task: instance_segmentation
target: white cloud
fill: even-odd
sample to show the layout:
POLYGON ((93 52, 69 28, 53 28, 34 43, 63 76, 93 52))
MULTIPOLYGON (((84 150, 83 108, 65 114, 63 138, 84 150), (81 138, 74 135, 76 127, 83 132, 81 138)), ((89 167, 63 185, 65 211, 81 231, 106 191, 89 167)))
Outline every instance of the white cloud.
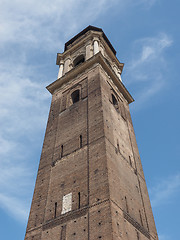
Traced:
POLYGON ((59 39, 64 40, 75 33, 82 27, 83 28, 88 25, 93 23, 96 19, 107 12, 112 7, 118 7, 120 13, 124 7, 128 7, 137 4, 144 6, 152 6, 156 0, 136 0, 138 1, 129 0, 126 2, 122 0, 98 0, 100 1, 92 0, 88 1, 84 0, 54 0, 53 2, 48 0, 25 0, 27 1, 19 0, 12 0, 10 5, 9 1, 1 0, 0 5, 0 47, 9 43, 20 44, 22 47, 22 43, 26 47, 40 47, 47 51, 58 48, 59 39))
POLYGON ((8 214, 23 222, 27 221, 28 214, 27 210, 27 206, 25 206, 25 202, 20 200, 18 197, 18 199, 16 198, 7 196, 0 193, 0 202, 1 208, 7 213, 8 211, 8 214))
POLYGON ((168 203, 170 200, 172 203, 173 199, 173 196, 177 193, 179 193, 180 189, 180 174, 176 174, 176 175, 170 177, 166 179, 161 181, 154 187, 149 190, 151 201, 152 207, 158 207, 163 205, 164 204, 168 203))
MULTIPOLYGON (((2 210, 18 220, 24 222, 27 218, 30 206, 30 197, 33 192, 28 190, 32 188, 34 176, 33 175, 33 167, 28 167, 27 162, 28 157, 24 153, 22 149, 20 153, 15 149, 22 146, 20 143, 13 142, 13 144, 16 144, 16 147, 10 145, 10 151, 5 154, 0 152, 1 159, 0 162, 0 206, 2 210), (24 156, 24 160, 23 157, 21 157, 24 156)), ((8 145, 8 143, 4 146, 8 145)))
POLYGON ((159 240, 171 240, 171 238, 169 238, 169 236, 163 234, 159 234, 159 236, 158 234, 159 240))
POLYGON ((34 74, 33 78, 35 81, 31 80, 28 76, 32 66, 20 65, 17 64, 10 66, 1 62, 0 67, 0 107, 1 111, 0 124, 0 184, 0 208, 4 209, 4 211, 8 211, 10 215, 18 219, 18 220, 26 218, 29 208, 28 196, 32 194, 32 190, 34 181, 34 167, 29 162, 35 163, 40 159, 31 159, 36 149, 36 145, 39 141, 39 135, 45 127, 48 111, 47 102, 49 98, 49 94, 45 92, 44 85, 40 82, 37 81, 39 75, 34 74), (8 71, 9 68, 12 71, 8 71))
POLYGON ((24 45, 30 44, 35 47, 39 47, 43 48, 47 51, 58 47, 56 43, 59 43, 60 35, 62 40, 62 38, 67 37, 75 33, 80 26, 84 27, 95 20, 99 16, 118 1, 116 0, 109 1, 105 0, 101 0, 97 1, 93 0, 89 1, 81 0, 70 0, 66 1, 62 0, 54 0, 53 2, 48 0, 45 1, 41 0, 38 1, 34 0, 28 0, 24 2, 23 0, 16 1, 12 1, 10 6, 9 2, 5 1, 1 1, 0 8, 1 9, 0 20, 1 27, 0 28, 0 33, 1 37, 0 42, 1 44, 14 43, 24 45))
POLYGON ((164 88, 168 81, 166 74, 168 71, 168 61, 165 56, 165 50, 171 46, 173 42, 169 35, 165 33, 161 33, 154 37, 150 37, 137 40, 133 43, 132 52, 132 56, 128 63, 127 62, 127 67, 125 75, 125 79, 127 80, 127 84, 130 85, 136 84, 136 88, 139 91, 135 93, 135 98, 137 102, 136 105, 136 109, 144 105, 145 102, 164 88))
POLYGON ((145 38, 135 41, 134 46, 134 54, 133 59, 129 65, 130 70, 136 70, 136 68, 140 68, 146 64, 151 65, 151 64, 154 60, 153 66, 156 64, 161 64, 162 61, 165 62, 165 59, 163 58, 164 50, 172 45, 172 41, 171 37, 164 33, 160 33, 158 36, 154 37, 145 38))
MULTIPOLYGON (((45 108, 44 103, 48 97, 48 95, 44 90, 43 92, 44 88, 41 84, 31 80, 27 77, 23 75, 27 73, 28 69, 20 69, 24 66, 22 65, 19 67, 17 64, 14 68, 12 65, 10 72, 3 70, 1 64, 0 71, 0 107, 2 112, 0 121, 1 127, 0 137, 8 137, 8 134, 17 134, 21 128, 21 133, 18 134, 21 135, 26 131, 31 131, 34 127, 33 122, 38 120, 41 115, 41 118, 45 118, 45 116, 39 114, 40 110, 42 114, 45 108)), ((45 120, 41 119, 43 122, 45 120)))

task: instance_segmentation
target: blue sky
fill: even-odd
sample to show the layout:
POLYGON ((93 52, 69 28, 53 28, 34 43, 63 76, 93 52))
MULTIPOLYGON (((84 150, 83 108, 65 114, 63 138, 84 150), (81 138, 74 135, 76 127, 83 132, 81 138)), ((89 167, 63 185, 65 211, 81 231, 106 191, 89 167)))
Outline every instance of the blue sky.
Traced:
POLYGON ((56 53, 63 51, 64 43, 88 25, 92 25, 102 28, 116 50, 118 59, 126 64, 122 75, 122 80, 136 101, 130 105, 137 140, 154 214, 156 224, 160 240, 178 240, 179 236, 180 162, 180 144, 179 140, 180 130, 179 126, 180 116, 178 99, 180 83, 179 78, 179 55, 180 49, 179 12, 180 2, 176 0, 171 1, 165 0, 88 0, 42 0, 16 0, 10 1, 0 0, 0 110, 0 217, 1 239, 12 240, 24 239, 28 215, 32 198, 35 181, 45 130, 51 98, 45 87, 57 78, 58 68, 56 64, 56 53))

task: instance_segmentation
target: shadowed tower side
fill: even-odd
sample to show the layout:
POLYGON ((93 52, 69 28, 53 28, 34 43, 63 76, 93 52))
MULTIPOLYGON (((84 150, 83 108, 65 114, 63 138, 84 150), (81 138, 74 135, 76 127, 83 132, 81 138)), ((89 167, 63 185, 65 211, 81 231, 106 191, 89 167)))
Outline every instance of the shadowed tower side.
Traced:
POLYGON ((64 53, 57 53, 57 64, 59 68, 58 79, 47 87, 52 96, 52 101, 46 131, 36 182, 25 238, 25 240, 87 240, 101 239, 106 240, 157 240, 158 238, 148 194, 129 110, 129 104, 134 101, 132 97, 122 82, 121 75, 124 64, 119 62, 116 56, 116 52, 101 28, 89 26, 65 44, 64 53))

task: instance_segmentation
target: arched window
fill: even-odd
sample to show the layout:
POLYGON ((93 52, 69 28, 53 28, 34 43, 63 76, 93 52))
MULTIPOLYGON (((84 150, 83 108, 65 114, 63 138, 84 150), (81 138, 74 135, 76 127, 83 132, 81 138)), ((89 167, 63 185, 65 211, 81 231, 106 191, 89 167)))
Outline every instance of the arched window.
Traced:
POLYGON ((84 62, 85 60, 84 55, 81 55, 77 57, 74 61, 74 67, 84 62))
POLYGON ((112 99, 112 103, 114 106, 117 112, 119 113, 119 103, 117 99, 114 95, 115 94, 111 94, 112 99))
POLYGON ((118 102, 115 96, 112 94, 112 102, 114 106, 118 107, 118 102))
POLYGON ((79 101, 80 99, 80 91, 79 90, 75 90, 71 95, 71 97, 73 104, 79 101))

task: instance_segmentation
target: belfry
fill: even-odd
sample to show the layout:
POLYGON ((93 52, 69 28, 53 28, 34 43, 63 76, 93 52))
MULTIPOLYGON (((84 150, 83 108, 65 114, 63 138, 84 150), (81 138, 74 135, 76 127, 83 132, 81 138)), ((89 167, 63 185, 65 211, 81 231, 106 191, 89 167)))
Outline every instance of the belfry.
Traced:
POLYGON ((115 50, 106 36, 102 29, 92 26, 88 26, 65 44, 64 52, 57 54, 57 64, 59 68, 58 79, 49 85, 47 89, 52 95, 52 101, 40 161, 33 198, 25 236, 25 240, 148 240, 157 240, 158 238, 139 153, 129 110, 129 104, 134 101, 132 97, 122 82, 121 75, 124 64, 118 61, 115 50))

